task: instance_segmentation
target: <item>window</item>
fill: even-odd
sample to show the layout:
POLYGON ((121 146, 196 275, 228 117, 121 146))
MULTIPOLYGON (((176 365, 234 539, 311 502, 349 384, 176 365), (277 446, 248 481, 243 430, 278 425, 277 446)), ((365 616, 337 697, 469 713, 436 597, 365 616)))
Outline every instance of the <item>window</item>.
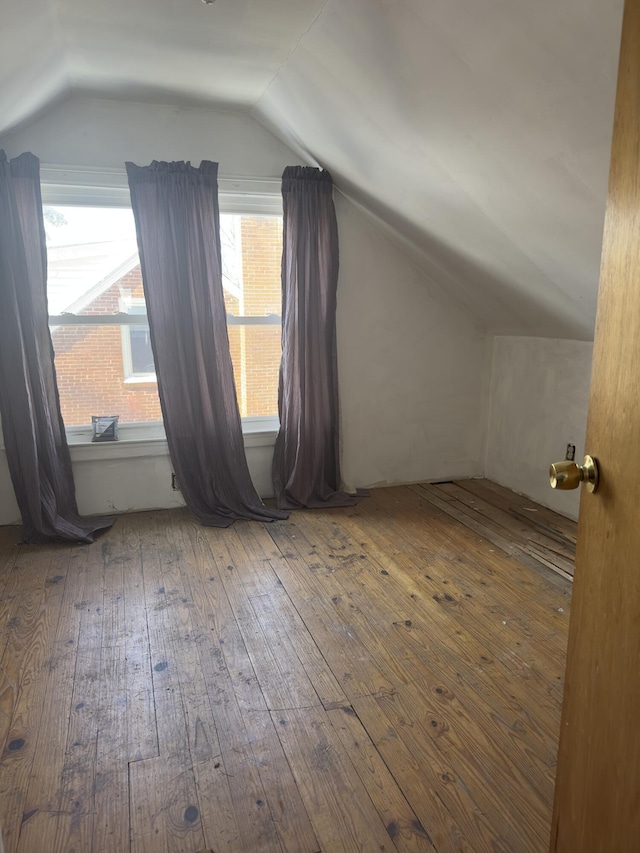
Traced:
MULTIPOLYGON (((121 327, 124 378, 126 383, 141 382, 155 382, 156 378, 150 336, 149 324, 145 323, 140 325, 129 325, 121 327)), ((146 319, 146 308, 144 298, 131 297, 120 303, 120 310, 130 315, 140 315, 146 319)))
POLYGON ((140 376, 149 377, 155 375, 155 368, 151 348, 149 328, 146 326, 129 326, 129 349, 130 377, 140 376))
MULTIPOLYGON (((129 208, 44 204, 49 265, 48 286, 49 312, 62 412, 67 428, 90 425, 92 415, 119 415, 121 424, 159 422, 161 417, 132 212, 129 208)), ((221 214, 222 272, 228 331, 239 405, 246 426, 259 419, 277 418, 277 392, 281 347, 280 339, 282 216, 234 212, 221 214)))

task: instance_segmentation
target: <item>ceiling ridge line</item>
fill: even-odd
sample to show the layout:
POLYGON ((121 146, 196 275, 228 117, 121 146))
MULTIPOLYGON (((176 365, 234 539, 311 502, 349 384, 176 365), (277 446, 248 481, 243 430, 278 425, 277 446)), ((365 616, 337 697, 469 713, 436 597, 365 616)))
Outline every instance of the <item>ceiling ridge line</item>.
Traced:
POLYGON ((307 28, 299 37, 293 47, 279 66, 263 90, 259 97, 253 104, 252 110, 257 109, 259 105, 266 95, 271 86, 297 50, 302 40, 307 36, 323 13, 330 0, 326 0, 316 14, 313 20, 307 28))

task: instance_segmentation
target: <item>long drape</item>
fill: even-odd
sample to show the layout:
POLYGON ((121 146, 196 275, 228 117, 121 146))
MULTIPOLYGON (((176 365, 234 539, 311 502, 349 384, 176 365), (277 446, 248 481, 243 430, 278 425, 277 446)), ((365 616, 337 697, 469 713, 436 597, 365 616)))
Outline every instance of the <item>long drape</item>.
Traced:
POLYGON ((282 181, 284 220, 283 224, 282 297, 282 358, 279 381, 279 405, 280 427, 276 442, 272 469, 277 505, 282 508, 342 506, 353 505, 359 498, 340 490, 339 427, 336 331, 336 304, 338 269, 338 232, 332 194, 333 185, 330 173, 309 167, 289 167, 284 170, 282 181))
POLYGON ((78 513, 70 458, 58 396, 52 344, 49 330, 46 291, 47 259, 39 174, 39 159, 28 152, 8 162, 4 152, 0 150, 0 412, 6 455, 11 478, 22 517, 24 541, 30 543, 59 539, 92 542, 96 534, 113 524, 113 518, 81 518, 78 513))
POLYGON ((286 518, 288 513, 266 508, 260 500, 251 481, 246 460, 227 331, 221 269, 217 183, 217 163, 203 161, 198 169, 185 162, 155 162, 144 168, 127 162, 127 167, 159 393, 170 455, 183 496, 190 510, 204 525, 225 527, 239 519, 272 520, 286 518))

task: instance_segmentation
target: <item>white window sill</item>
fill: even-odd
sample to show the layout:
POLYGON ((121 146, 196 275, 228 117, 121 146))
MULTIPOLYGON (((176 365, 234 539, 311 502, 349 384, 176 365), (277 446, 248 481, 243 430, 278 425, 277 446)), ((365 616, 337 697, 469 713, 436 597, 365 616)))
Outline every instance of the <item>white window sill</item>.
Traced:
POLYGON ((152 384, 157 385, 157 378, 155 373, 150 373, 146 374, 133 374, 124 379, 124 384, 152 384))
POLYGON ((162 456, 168 455, 167 439, 121 439, 117 441, 99 442, 69 440, 69 448, 72 461, 76 462, 97 461, 130 458, 136 458, 162 456))
MULTIPOLYGON (((162 423, 142 423, 138 424, 124 424, 119 427, 119 441, 91 442, 91 429, 87 427, 72 427, 67 430, 67 437, 72 461, 77 462, 164 456, 168 456, 168 447, 162 423)), ((274 446, 279 426, 277 417, 254 417, 243 419, 243 433, 245 448, 274 446)))

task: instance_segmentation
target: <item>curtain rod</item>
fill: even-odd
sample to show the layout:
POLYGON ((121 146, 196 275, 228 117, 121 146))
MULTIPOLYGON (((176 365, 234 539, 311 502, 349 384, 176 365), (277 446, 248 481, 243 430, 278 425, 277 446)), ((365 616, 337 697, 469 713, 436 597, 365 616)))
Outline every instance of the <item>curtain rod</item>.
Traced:
MULTIPOLYGON (((79 184, 98 186, 115 186, 120 185, 127 186, 127 176, 125 168, 90 166, 81 166, 41 163, 41 181, 46 183, 63 184, 79 184)), ((218 177, 221 182, 232 184, 246 184, 271 186, 275 185, 280 186, 281 177, 238 175, 219 173, 218 177)))

